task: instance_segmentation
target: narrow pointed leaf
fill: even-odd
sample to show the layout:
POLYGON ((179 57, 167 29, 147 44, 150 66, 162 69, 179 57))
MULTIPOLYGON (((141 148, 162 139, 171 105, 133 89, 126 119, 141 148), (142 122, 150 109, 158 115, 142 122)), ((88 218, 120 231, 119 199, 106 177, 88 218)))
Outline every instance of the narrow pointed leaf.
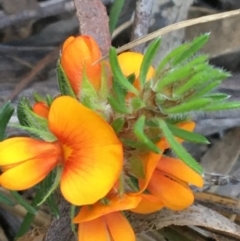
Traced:
POLYGON ((18 192, 14 191, 10 191, 10 192, 12 195, 20 205, 24 207, 28 212, 32 214, 36 214, 37 210, 26 201, 18 192))
POLYGON ((175 65, 176 65, 185 60, 189 58, 195 54, 201 49, 208 40, 209 38, 209 32, 198 37, 191 42, 189 48, 180 55, 174 60, 172 64, 175 65))
POLYGON ((117 53, 115 48, 111 47, 110 49, 109 56, 111 66, 113 74, 114 78, 115 77, 114 81, 116 81, 120 84, 127 90, 130 92, 135 93, 133 94, 138 95, 138 90, 130 83, 129 83, 128 79, 124 76, 120 68, 117 57, 117 53))
POLYGON ((141 116, 136 122, 134 126, 134 133, 140 142, 144 144, 148 149, 156 153, 159 153, 160 151, 158 147, 152 142, 144 132, 145 122, 145 116, 141 116))
POLYGON ((203 111, 212 111, 227 110, 236 109, 240 108, 240 102, 236 102, 232 101, 233 102, 220 102, 219 104, 219 102, 215 104, 215 102, 213 105, 207 106, 203 108, 203 111))
POLYGON ((159 49, 161 43, 161 39, 157 39, 151 43, 147 49, 146 54, 145 52, 144 57, 141 65, 139 77, 141 86, 143 87, 146 81, 147 74, 154 58, 156 54, 159 49))
POLYGON ((204 98, 206 99, 198 99, 190 101, 186 103, 184 103, 171 107, 167 109, 164 109, 164 113, 171 114, 184 113, 188 112, 193 111, 203 110, 204 107, 208 105, 212 102, 212 99, 208 98, 204 98))
POLYGON ((15 204, 16 203, 12 200, 6 195, 2 192, 0 192, 0 203, 11 206, 14 206, 15 204))
POLYGON ((194 132, 190 132, 177 127, 177 126, 169 124, 167 124, 167 125, 169 129, 172 133, 173 135, 182 139, 188 141, 196 143, 205 144, 209 144, 210 142, 203 136, 199 134, 194 132))
POLYGON ((124 103, 123 105, 122 103, 117 101, 113 96, 110 96, 108 99, 109 103, 114 110, 119 113, 124 113, 122 114, 126 113, 125 114, 129 112, 124 103))
POLYGON ((10 102, 7 102, 1 107, 0 112, 0 141, 2 141, 5 137, 5 132, 9 121, 11 117, 14 112, 14 108, 11 106, 10 102))
POLYGON ((202 168, 197 162, 184 148, 181 144, 177 142, 169 128, 164 120, 159 119, 158 122, 159 122, 159 126, 172 149, 179 158, 191 168, 197 172, 201 174, 203 173, 203 169, 202 168))
POLYGON ((124 4, 125 0, 115 0, 114 2, 113 0, 112 6, 110 11, 109 20, 109 25, 110 33, 112 34, 116 26, 119 19, 120 14, 124 4))

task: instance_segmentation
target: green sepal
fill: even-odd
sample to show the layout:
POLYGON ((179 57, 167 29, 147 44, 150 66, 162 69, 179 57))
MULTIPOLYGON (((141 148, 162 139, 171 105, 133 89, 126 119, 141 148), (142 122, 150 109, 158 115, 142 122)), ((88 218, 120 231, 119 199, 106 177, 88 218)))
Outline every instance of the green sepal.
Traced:
POLYGON ((210 144, 210 142, 203 136, 197 133, 188 131, 177 127, 176 125, 172 125, 167 123, 167 126, 174 136, 178 137, 186 141, 187 141, 195 143, 206 144, 210 144))
POLYGON ((175 153, 184 163, 197 172, 201 174, 203 173, 203 169, 199 164, 184 148, 181 144, 177 142, 177 141, 168 127, 165 121, 161 119, 158 119, 159 126, 168 142, 170 146, 175 153))
POLYGON ((33 93, 33 97, 35 102, 37 103, 38 102, 46 102, 44 98, 44 97, 37 93, 33 93))
POLYGON ((133 111, 136 111, 141 109, 145 107, 146 105, 145 103, 141 98, 137 97, 133 97, 131 100, 131 106, 133 111))
POLYGON ((14 206, 16 203, 11 199, 4 193, 1 191, 0 192, 0 203, 10 206, 14 206))
POLYGON ((73 97, 74 98, 76 98, 76 96, 74 92, 66 75, 64 70, 61 65, 60 60, 58 60, 57 65, 57 78, 59 87, 61 94, 73 97))
POLYGON ((54 180, 51 186, 47 192, 43 197, 41 201, 37 204, 39 206, 45 202, 53 193, 57 188, 59 185, 62 174, 62 172, 63 168, 61 167, 57 167, 55 175, 54 180))
POLYGON ((129 113, 129 111, 126 107, 124 103, 120 102, 115 98, 112 96, 111 95, 108 99, 109 103, 114 110, 115 111, 119 113, 125 114, 129 113))
POLYGON ((203 99, 196 99, 189 101, 185 103, 182 103, 178 105, 172 107, 166 108, 168 109, 163 109, 163 113, 168 114, 182 114, 188 112, 194 111, 203 110, 205 106, 209 105, 212 101, 213 100, 209 98, 205 98, 203 99))
POLYGON ((7 102, 1 107, 0 112, 0 141, 4 140, 6 136, 5 135, 6 129, 10 119, 14 112, 14 108, 12 107, 10 102, 7 102))
POLYGON ((18 192, 14 191, 10 191, 11 195, 14 197, 18 204, 19 204, 25 208, 28 212, 35 215, 37 211, 34 207, 27 202, 18 192))
POLYGON ((133 131, 137 138, 140 142, 141 143, 147 148, 152 151, 156 153, 160 153, 160 149, 152 142, 144 132, 145 124, 145 116, 141 116, 135 123, 133 129, 133 131))
POLYGON ((96 90, 92 84, 91 84, 86 75, 85 71, 84 71, 81 85, 80 98, 80 102, 87 107, 91 109, 96 109, 96 106, 98 102, 98 95, 96 90))
POLYGON ((174 66, 187 59, 188 59, 198 52, 204 45, 209 39, 210 34, 209 33, 205 33, 196 38, 191 42, 189 47, 181 54, 179 55, 173 60, 172 65, 174 66))
POLYGON ((122 72, 118 62, 116 49, 112 47, 111 46, 109 53, 109 58, 113 74, 114 78, 114 81, 116 81, 124 88, 129 92, 131 92, 135 94, 136 95, 138 95, 139 91, 132 85, 124 75, 122 72))
POLYGON ((118 117, 120 118, 115 119, 112 123, 111 125, 115 132, 117 134, 121 132, 123 127, 125 123, 125 121, 123 117, 118 117))
POLYGON ((146 81, 146 79, 149 69, 151 66, 153 60, 159 49, 161 43, 161 39, 159 38, 158 38, 149 45, 145 54, 144 55, 142 63, 140 69, 139 78, 140 82, 140 86, 143 87, 146 81))

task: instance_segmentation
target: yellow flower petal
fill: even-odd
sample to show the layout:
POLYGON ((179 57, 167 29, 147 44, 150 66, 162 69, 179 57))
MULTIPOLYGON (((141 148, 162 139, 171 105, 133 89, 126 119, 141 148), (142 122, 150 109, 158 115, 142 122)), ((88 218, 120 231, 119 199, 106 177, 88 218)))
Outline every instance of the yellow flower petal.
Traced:
POLYGON ((175 210, 182 210, 186 208, 192 204, 194 200, 194 197, 192 192, 189 187, 185 184, 185 186, 182 182, 181 184, 167 177, 156 171, 153 174, 148 186, 148 191, 155 196, 161 200, 164 204, 164 206, 170 209, 175 210))
POLYGON ((122 197, 116 196, 116 195, 110 198, 109 200, 109 204, 104 204, 100 201, 95 204, 92 206, 83 206, 80 211, 78 215, 74 218, 73 223, 78 223, 92 220, 101 216, 114 212, 123 210, 127 210, 135 208, 139 203, 141 201, 141 197, 139 196, 134 196, 126 194, 122 197))
POLYGON ((126 218, 119 212, 115 212, 109 214, 104 217, 106 221, 109 232, 111 237, 113 241, 135 241, 136 239, 134 232, 131 226, 126 218))
POLYGON ((111 126, 103 119, 93 111, 85 107, 76 100, 70 97, 64 96, 56 98, 50 107, 49 118, 49 128, 53 134, 57 137, 63 148, 65 158, 64 163, 64 167, 60 187, 64 197, 70 202, 76 205, 84 205, 94 203, 107 194, 118 178, 122 169, 123 161, 123 153, 122 146, 111 126))
POLYGON ((104 220, 101 216, 100 218, 88 222, 84 222, 79 225, 78 232, 78 240, 81 241, 106 241, 110 240, 105 221, 104 220))
POLYGON ((15 138, 10 138, 0 142, 0 166, 16 164, 37 158, 42 158, 43 160, 49 156, 53 156, 60 155, 60 151, 59 146, 56 142, 52 143, 49 143, 44 141, 36 140, 31 138, 25 137, 13 137, 15 138))
MULTIPOLYGON (((143 59, 144 56, 142 54, 135 52, 125 52, 118 55, 118 60, 120 67, 122 71, 125 76, 128 76, 132 74, 135 74, 136 79, 139 77, 140 69, 143 59)), ((155 72, 153 67, 150 67, 146 78, 147 80, 151 79, 154 75, 155 72)))
POLYGON ((27 138, 12 138, 5 141, 0 144, 0 162, 1 168, 3 172, 0 177, 0 185, 8 189, 13 190, 23 190, 31 187, 43 180, 49 173, 57 164, 61 151, 57 143, 48 143, 27 138), (22 147, 24 149, 18 149, 22 147))
POLYGON ((164 156, 162 156, 162 157, 159 162, 158 161, 157 168, 158 170, 163 172, 167 174, 166 175, 170 174, 170 175, 188 183, 192 184, 198 187, 202 187, 204 183, 204 181, 201 175, 200 175, 189 167, 184 163, 180 160, 175 158, 164 156))

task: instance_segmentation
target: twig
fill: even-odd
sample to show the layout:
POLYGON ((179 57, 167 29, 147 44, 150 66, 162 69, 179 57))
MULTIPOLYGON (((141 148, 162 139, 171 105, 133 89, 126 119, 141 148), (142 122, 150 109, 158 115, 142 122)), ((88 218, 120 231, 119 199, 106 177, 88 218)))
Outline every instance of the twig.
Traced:
MULTIPOLYGON (((136 4, 136 8, 133 25, 133 29, 132 33, 131 40, 134 40, 147 35, 150 22, 151 12, 152 12, 153 0, 138 0, 136 4)), ((146 44, 142 44, 140 45, 134 46, 132 49, 132 51, 143 53, 145 45, 146 44)))
MULTIPOLYGON (((120 53, 125 51, 131 49, 136 46, 154 39, 155 38, 180 29, 199 24, 219 20, 217 19, 222 19, 232 17, 240 14, 240 10, 238 9, 239 10, 230 11, 222 13, 215 14, 202 17, 183 21, 173 24, 153 32, 147 35, 137 39, 129 43, 124 45, 116 50, 118 51, 116 52, 120 53)), ((102 57, 105 58, 106 56, 102 57)))
POLYGON ((48 54, 42 59, 38 62, 36 66, 31 70, 29 74, 18 83, 15 88, 11 93, 6 99, 7 100, 12 100, 18 95, 20 91, 24 89, 24 87, 28 85, 39 72, 46 66, 50 63, 57 60, 57 59, 59 52, 59 48, 56 48, 48 54))

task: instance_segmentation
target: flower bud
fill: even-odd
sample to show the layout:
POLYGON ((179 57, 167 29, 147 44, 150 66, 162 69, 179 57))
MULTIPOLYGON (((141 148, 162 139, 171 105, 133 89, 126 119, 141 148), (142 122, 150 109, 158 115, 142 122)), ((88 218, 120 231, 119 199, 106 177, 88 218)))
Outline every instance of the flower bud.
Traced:
POLYGON ((100 89, 101 85, 101 73, 102 71, 100 62, 97 62, 101 59, 102 55, 98 45, 94 39, 89 36, 82 35, 75 37, 71 36, 65 41, 62 48, 61 63, 66 75, 75 94, 79 95, 81 88, 81 84, 85 74, 89 82, 94 86, 96 90, 100 89))

